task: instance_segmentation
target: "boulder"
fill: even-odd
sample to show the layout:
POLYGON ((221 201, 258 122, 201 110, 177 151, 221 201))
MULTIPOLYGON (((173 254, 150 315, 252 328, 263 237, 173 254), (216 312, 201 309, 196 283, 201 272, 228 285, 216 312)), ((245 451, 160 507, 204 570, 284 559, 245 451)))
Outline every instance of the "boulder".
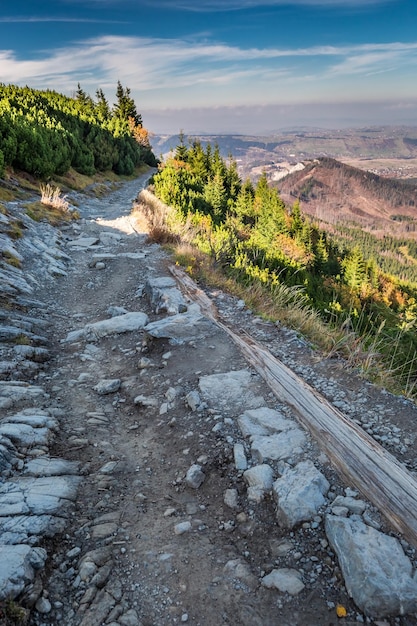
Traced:
POLYGON ((358 518, 347 518, 328 515, 325 521, 325 529, 330 544, 337 555, 347 590, 357 606, 368 616, 381 617, 403 615, 417 612, 417 576, 413 570, 411 562, 405 554, 399 541, 365 524, 358 518))
POLYGON ((312 461, 309 460, 298 463, 294 468, 287 469, 281 477, 274 482, 273 486, 273 490, 277 505, 276 514, 279 525, 286 528, 292 528, 296 525, 304 521, 309 521, 317 514, 318 510, 325 502, 324 494, 329 490, 329 483, 325 477, 314 465, 312 461))
POLYGON ((46 559, 46 551, 40 548, 33 548, 28 545, 0 545, 0 600, 12 599, 16 598, 26 585, 30 583, 34 580, 36 570, 43 569, 46 559))

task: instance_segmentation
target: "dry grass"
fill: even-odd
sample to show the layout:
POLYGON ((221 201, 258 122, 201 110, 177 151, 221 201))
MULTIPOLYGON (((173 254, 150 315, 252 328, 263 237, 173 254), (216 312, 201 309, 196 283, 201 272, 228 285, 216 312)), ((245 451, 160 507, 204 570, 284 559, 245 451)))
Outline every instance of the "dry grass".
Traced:
POLYGON ((153 242, 161 244, 180 244, 180 234, 173 231, 172 218, 172 210, 147 190, 143 190, 139 195, 133 210, 133 217, 142 225, 143 231, 148 233, 148 239, 153 242))
POLYGON ((79 217, 77 212, 65 211, 43 204, 39 201, 34 202, 24 205, 28 216, 35 221, 47 221, 53 226, 58 226, 64 222, 68 222, 79 217))
POLYGON ((0 200, 6 202, 12 201, 15 200, 16 196, 12 191, 6 188, 0 186, 0 200))
POLYGON ((5 261, 7 264, 12 266, 16 268, 21 268, 21 260, 9 251, 7 250, 3 250, 1 254, 1 256, 5 261))
POLYGON ((60 187, 54 187, 50 183, 46 184, 40 184, 41 199, 41 203, 47 206, 52 208, 57 209, 63 212, 68 212, 69 208, 69 203, 66 198, 66 196, 62 196, 60 187))

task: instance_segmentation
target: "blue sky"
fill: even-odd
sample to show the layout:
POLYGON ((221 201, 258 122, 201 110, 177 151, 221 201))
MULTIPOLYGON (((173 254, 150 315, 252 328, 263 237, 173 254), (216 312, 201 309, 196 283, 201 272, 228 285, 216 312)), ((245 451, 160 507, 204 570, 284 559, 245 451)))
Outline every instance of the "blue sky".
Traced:
POLYGON ((69 95, 73 94, 78 85, 93 96, 99 86, 113 102, 118 79, 130 89, 146 127, 154 133, 198 132, 260 134, 297 126, 317 126, 325 128, 340 128, 350 126, 417 124, 417 0, 0 0, 0 82, 54 89, 69 95))

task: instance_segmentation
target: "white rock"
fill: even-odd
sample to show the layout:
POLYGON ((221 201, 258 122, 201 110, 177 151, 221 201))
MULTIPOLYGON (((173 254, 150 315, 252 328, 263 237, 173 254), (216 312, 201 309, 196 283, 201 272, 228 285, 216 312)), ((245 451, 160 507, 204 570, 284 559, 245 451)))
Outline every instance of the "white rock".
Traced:
POLYGON ((260 408, 246 410, 243 414, 239 416, 237 420, 243 436, 245 437, 260 436, 264 436, 298 427, 295 422, 286 418, 283 414, 278 411, 265 407, 258 407, 260 408))
POLYGON ((134 398, 134 404, 139 405, 141 405, 145 407, 158 407, 159 405, 158 399, 152 396, 149 396, 139 395, 134 398))
POLYGON ((262 464, 252 467, 244 472, 243 476, 248 486, 248 499, 257 502, 261 502, 264 497, 265 493, 272 489, 273 481, 273 470, 268 464, 262 464))
POLYGON ((332 507, 338 507, 336 506, 344 507, 348 509, 350 513, 360 515, 364 512, 366 508, 366 504, 363 500, 359 500, 354 497, 348 496, 337 496, 332 503, 332 507))
POLYGON ((399 541, 395 538, 384 534, 374 528, 368 526, 358 519, 337 517, 328 515, 325 521, 325 528, 328 539, 338 558, 347 590, 360 610, 369 616, 379 617, 417 613, 417 582, 411 562, 405 554, 399 541))
POLYGON ((181 535, 190 531, 192 527, 192 526, 191 522, 187 521, 176 524, 174 527, 174 531, 176 535, 181 535))
POLYGON ((297 595, 306 587, 302 581, 302 575, 298 570, 287 568, 283 568, 281 569, 274 569, 267 575, 263 577, 261 581, 262 585, 268 588, 274 588, 284 593, 286 592, 292 595, 297 595))
POLYGON ((197 390, 193 390, 186 395, 186 401, 188 406, 189 406, 192 411, 196 411, 197 410, 201 403, 201 399, 199 394, 197 390))
POLYGON ((93 323, 87 324, 83 329, 70 332, 65 339, 66 342, 73 342, 82 339, 86 339, 89 341, 96 341, 103 337, 142 329, 148 322, 148 318, 146 314, 141 312, 131 312, 93 323))
POLYGON ((225 565, 223 570, 225 575, 233 581, 237 579, 246 585, 250 589, 254 590, 258 586, 258 582, 256 578, 253 574, 248 564, 242 559, 238 557, 238 559, 229 560, 225 565))
POLYGON ((230 508, 234 509, 238 508, 238 493, 236 489, 228 489, 225 491, 224 498, 224 504, 230 508))
POLYGON ((111 394, 116 392, 120 389, 121 385, 121 379, 105 379, 96 384, 93 389, 100 395, 106 395, 111 394))
POLYGON ((166 338, 171 339, 173 343, 181 344, 185 341, 199 338, 201 339, 213 332, 213 324, 206 318, 202 315, 198 306, 190 305, 187 312, 169 316, 159 320, 147 324, 143 329, 151 336, 157 338, 166 338))
POLYGON ((242 444, 236 443, 233 448, 235 466, 237 470, 242 471, 247 470, 247 461, 244 447, 242 444))
POLYGON ((312 462, 308 460, 297 464, 293 469, 287 469, 281 477, 274 482, 273 490, 277 503, 277 519, 279 524, 284 527, 290 528, 303 521, 309 521, 316 515, 318 510, 325 502, 324 494, 329 490, 329 483, 323 474, 316 468, 312 462))
POLYGON ((238 370, 217 374, 202 376, 199 381, 199 387, 203 398, 209 402, 212 407, 215 407, 219 410, 226 409, 230 411, 236 406, 238 410, 245 406, 253 408, 258 407, 264 404, 264 399, 256 394, 256 385, 250 370, 238 370))
POLYGON ((287 459, 293 456, 301 453, 306 440, 305 432, 298 428, 293 428, 284 432, 267 436, 253 436, 252 441, 251 450, 253 458, 256 463, 262 463, 267 460, 280 460, 287 459))
POLYGON ((188 485, 193 488, 198 489, 203 483, 206 477, 205 473, 202 471, 202 467, 197 464, 193 464, 188 470, 185 479, 188 485))
POLYGON ((82 236, 70 242, 69 241, 67 245, 71 247, 76 247, 85 249, 86 248, 97 245, 99 242, 99 238, 95 237, 88 237, 82 236))
POLYGON ((42 614, 47 614, 51 612, 52 606, 50 602, 47 598, 41 597, 40 597, 36 603, 35 607, 38 612, 42 614))
POLYGON ((28 545, 0 545, 0 601, 5 599, 14 598, 24 589, 26 585, 34 580, 36 570, 42 569, 46 560, 46 552, 39 548, 33 548, 28 545))

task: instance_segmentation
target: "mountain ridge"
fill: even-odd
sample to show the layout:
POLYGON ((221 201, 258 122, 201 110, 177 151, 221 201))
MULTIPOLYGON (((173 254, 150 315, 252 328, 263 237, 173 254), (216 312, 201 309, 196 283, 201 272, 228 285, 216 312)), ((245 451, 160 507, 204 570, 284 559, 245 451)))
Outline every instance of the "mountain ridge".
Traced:
POLYGON ((379 176, 372 172, 362 170, 327 157, 323 157, 303 164, 305 168, 294 171, 279 181, 279 192, 284 201, 290 204, 299 199, 301 210, 321 222, 335 224, 341 222, 355 222, 363 229, 371 231, 375 234, 387 234, 413 237, 417 220, 416 194, 417 190, 417 183, 379 176))

